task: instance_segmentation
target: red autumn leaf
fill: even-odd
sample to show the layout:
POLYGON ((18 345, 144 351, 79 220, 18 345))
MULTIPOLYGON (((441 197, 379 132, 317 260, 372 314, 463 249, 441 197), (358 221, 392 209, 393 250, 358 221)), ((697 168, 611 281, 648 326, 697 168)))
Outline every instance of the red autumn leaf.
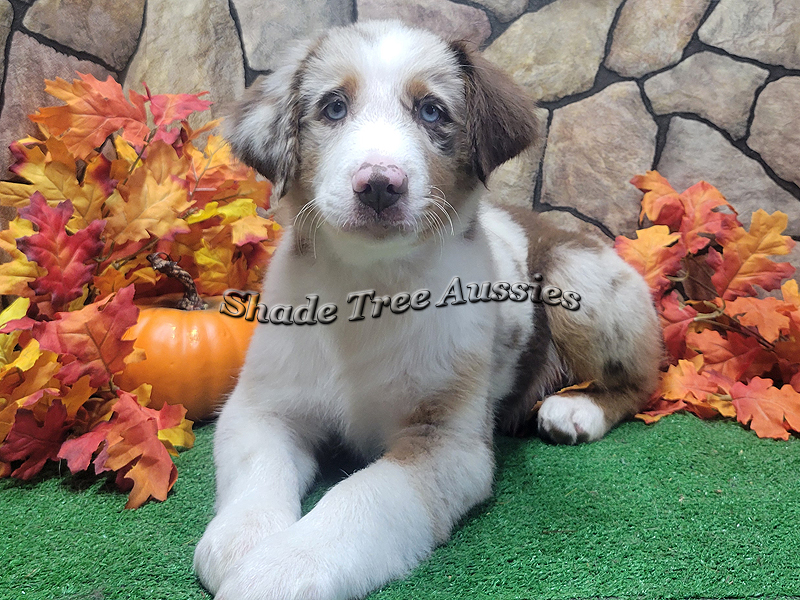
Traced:
POLYGON ((31 410, 21 409, 17 411, 14 424, 5 441, 0 448, 0 461, 8 462, 21 460, 25 461, 10 474, 18 479, 28 480, 37 474, 48 460, 57 460, 58 452, 72 423, 66 420, 67 416, 66 410, 59 400, 55 400, 46 413, 43 425, 39 425, 31 410))
POLYGON ((140 406, 134 396, 128 392, 120 391, 119 398, 113 407, 114 415, 109 422, 106 437, 106 444, 95 460, 95 468, 98 473, 110 470, 117 471, 126 470, 124 478, 134 485, 125 508, 136 508, 152 497, 163 501, 177 478, 177 471, 167 449, 158 437, 158 430, 172 427, 178 414, 180 423, 186 410, 181 406, 164 405, 160 412, 140 406))
POLYGON ((64 355, 69 355, 76 358, 61 368, 57 376, 64 384, 70 385, 86 374, 91 376, 90 385, 96 388, 108 383, 112 374, 119 372, 124 368, 124 360, 133 350, 134 341, 122 341, 123 333, 137 322, 139 309, 133 304, 134 287, 131 285, 121 290, 109 299, 91 304, 77 311, 58 314, 56 320, 39 324, 34 327, 33 334, 43 348, 64 355))
POLYGON ((161 94, 150 96, 150 110, 153 116, 155 125, 159 127, 166 126, 186 118, 193 112, 206 110, 212 105, 211 101, 200 99, 200 96, 210 93, 206 91, 196 94, 161 94))
POLYGON ((670 233, 667 227, 663 224, 636 231, 637 239, 633 240, 620 236, 616 237, 615 248, 620 256, 635 268, 646 280, 654 296, 658 299, 662 292, 672 284, 665 276, 674 275, 681 269, 681 259, 687 254, 683 243, 679 241, 680 235, 676 233, 670 233))
POLYGON ((705 330, 701 332, 688 332, 687 337, 687 346, 703 354, 706 367, 713 369, 723 376, 735 381, 739 380, 752 370, 757 373, 762 373, 771 367, 775 362, 775 357, 765 351, 755 338, 728 331, 726 338, 712 330, 705 330))
POLYGON ((100 445, 105 439, 112 426, 110 422, 102 422, 86 433, 78 437, 67 440, 61 446, 57 457, 60 459, 65 459, 70 472, 74 474, 87 469, 91 461, 92 457, 100 445))
POLYGON ((661 320, 666 348, 674 360, 684 357, 686 349, 686 337, 689 327, 693 322, 698 313, 691 305, 681 305, 678 299, 678 293, 674 291, 661 300, 661 309, 659 313, 661 320))
POLYGON ((780 439, 787 440, 789 436, 788 430, 800 431, 800 394, 789 385, 784 385, 780 390, 772 385, 772 380, 755 377, 746 385, 738 381, 731 389, 732 401, 736 409, 738 421, 743 424, 749 424, 759 437, 780 439))
POLYGON ((698 371, 698 367, 691 361, 685 360, 680 360, 677 365, 672 365, 662 377, 661 392, 664 399, 669 400, 686 400, 689 395, 693 396, 696 400, 705 401, 709 395, 718 393, 720 388, 724 388, 732 383, 719 375, 710 371, 698 371))
POLYGON ((105 221, 94 221, 87 227, 71 235, 67 235, 66 226, 73 213, 72 203, 68 200, 61 203, 55 208, 50 207, 42 195, 37 192, 33 195, 29 206, 19 209, 19 213, 23 218, 32 222, 38 227, 38 234, 18 239, 17 246, 29 260, 35 261, 42 267, 47 268, 47 274, 36 279, 30 284, 36 295, 51 294, 51 301, 55 310, 62 308, 70 301, 81 296, 85 284, 91 281, 94 264, 91 260, 99 255, 103 247, 100 235, 105 225, 105 221))

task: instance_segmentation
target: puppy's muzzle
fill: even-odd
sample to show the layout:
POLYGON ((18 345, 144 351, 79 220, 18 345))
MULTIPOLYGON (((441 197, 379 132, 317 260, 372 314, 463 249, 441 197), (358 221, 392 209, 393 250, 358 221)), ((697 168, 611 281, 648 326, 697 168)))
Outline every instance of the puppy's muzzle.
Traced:
POLYGON ((377 158, 363 163, 352 177, 352 184, 353 190, 363 204, 373 209, 377 214, 398 202, 403 195, 408 191, 408 178, 403 169, 394 164, 389 159, 377 158))

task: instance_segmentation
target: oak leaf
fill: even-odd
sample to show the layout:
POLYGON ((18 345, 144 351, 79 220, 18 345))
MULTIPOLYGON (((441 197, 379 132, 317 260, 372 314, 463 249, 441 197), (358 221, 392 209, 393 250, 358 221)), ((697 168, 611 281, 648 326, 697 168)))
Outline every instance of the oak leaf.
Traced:
POLYGON ((636 231, 637 239, 631 240, 622 236, 616 237, 615 248, 618 254, 636 269, 644 277, 654 296, 658 297, 671 285, 666 275, 674 275, 680 270, 681 260, 687 252, 683 243, 679 241, 680 233, 670 233, 668 228, 662 224, 636 231))
POLYGON ((87 227, 78 231, 73 235, 67 235, 66 226, 73 213, 73 207, 68 199, 52 209, 41 194, 37 192, 31 198, 30 205, 19 210, 20 216, 37 226, 39 233, 17 240, 17 246, 28 258, 47 270, 47 274, 39 277, 30 284, 36 295, 50 294, 52 304, 57 311, 72 300, 81 296, 84 285, 90 281, 95 264, 91 261, 100 254, 103 246, 100 236, 106 221, 94 221, 87 227))
POLYGON ((47 273, 34 261, 29 261, 25 255, 17 246, 16 239, 31 236, 36 234, 32 223, 24 219, 17 217, 9 223, 9 229, 0 232, 0 249, 9 254, 11 258, 9 262, 0 264, 0 295, 33 296, 33 291, 29 284, 47 273))
POLYGON ((702 354, 707 368, 712 368, 720 374, 734 381, 738 381, 749 373, 762 373, 770 368, 775 362, 775 357, 764 350, 757 339, 733 332, 728 332, 725 338, 716 331, 707 329, 700 332, 688 332, 687 337, 687 346, 702 354))
POLYGON ((795 269, 788 263, 774 263, 768 256, 785 255, 793 248, 795 243, 790 237, 781 235, 789 221, 786 214, 779 212, 769 215, 760 208, 753 215, 749 232, 743 233, 725 243, 722 255, 713 248, 709 250, 708 262, 716 271, 711 280, 720 296, 726 300, 731 300, 739 296, 753 296, 758 295, 753 285, 758 285, 767 291, 779 288, 782 281, 793 274, 795 269))
POLYGON ((773 297, 760 298, 754 297, 739 297, 734 300, 726 303, 724 311, 727 315, 734 317, 743 325, 753 327, 769 342, 777 340, 783 330, 788 330, 790 321, 789 316, 785 313, 791 311, 792 305, 781 301, 773 297))
POLYGON ((150 101, 150 110, 153 116, 156 127, 162 127, 171 125, 186 118, 195 111, 203 111, 207 109, 211 106, 212 102, 207 100, 202 100, 200 97, 209 93, 208 91, 195 94, 161 94, 150 96, 149 89, 147 90, 150 101))
POLYGON ((773 386, 773 380, 755 377, 747 384, 738 381, 730 390, 733 404, 736 409, 738 421, 743 424, 749 424, 759 437, 788 440, 789 436, 789 429, 796 432, 800 431, 800 393, 795 390, 788 384, 779 389, 773 386))
POLYGON ((14 424, 5 441, 0 448, 0 461, 8 462, 20 460, 25 461, 10 474, 19 479, 28 480, 37 474, 48 460, 56 460, 60 448, 71 425, 71 421, 67 419, 67 411, 59 400, 55 400, 47 411, 43 424, 40 426, 30 410, 22 409, 17 412, 14 424))
POLYGON ((695 321, 698 311, 690 305, 680 302, 678 292, 674 291, 663 297, 661 301, 659 314, 661 321, 664 339, 666 348, 673 360, 677 360, 685 355, 686 349, 686 336, 690 327, 695 321))
POLYGON ((119 291, 111 298, 88 305, 78 311, 58 314, 55 320, 38 324, 34 328, 34 334, 43 348, 76 358, 63 366, 57 376, 66 385, 74 383, 84 375, 90 375, 90 386, 99 387, 108 383, 112 375, 121 371, 125 365, 125 359, 133 350, 133 341, 122 341, 123 333, 137 322, 139 310, 133 303, 134 287, 130 286, 119 291))
POLYGON ((110 75, 104 83, 91 75, 78 73, 79 78, 70 83, 58 77, 55 81, 46 81, 45 92, 67 103, 62 106, 40 108, 38 113, 28 116, 31 120, 44 126, 50 134, 59 137, 76 158, 85 159, 113 133, 121 130, 120 136, 133 145, 143 144, 150 133, 145 108, 145 97, 133 91, 126 98, 120 85, 110 75))

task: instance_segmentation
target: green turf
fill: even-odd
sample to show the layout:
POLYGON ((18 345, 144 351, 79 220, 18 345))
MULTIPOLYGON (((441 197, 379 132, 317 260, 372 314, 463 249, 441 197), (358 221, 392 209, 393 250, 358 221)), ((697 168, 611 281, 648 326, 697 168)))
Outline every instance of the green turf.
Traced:
MULTIPOLYGON (((691 416, 674 415, 651 427, 635 422, 622 425, 601 442, 575 447, 548 446, 537 440, 498 439, 498 471, 495 497, 470 513, 449 542, 405 580, 391 584, 371 596, 371 600, 442 599, 715 598, 800 596, 800 439, 783 442, 766 441, 730 422, 703 422, 691 416)), ((191 573, 192 550, 212 512, 213 471, 210 466, 213 425, 197 430, 197 445, 178 459, 179 478, 168 500, 133 511, 122 510, 126 498, 108 485, 89 478, 59 477, 56 464, 31 483, 0 481, 0 599, 83 599, 190 600, 208 598, 191 573)), ((307 506, 323 493, 319 486, 307 506)))

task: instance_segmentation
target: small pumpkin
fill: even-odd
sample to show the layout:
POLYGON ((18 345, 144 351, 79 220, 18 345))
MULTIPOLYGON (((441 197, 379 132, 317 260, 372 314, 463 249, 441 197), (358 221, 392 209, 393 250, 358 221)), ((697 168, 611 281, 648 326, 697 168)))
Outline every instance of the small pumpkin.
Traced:
POLYGON ((149 301, 137 302, 141 310, 137 323, 124 334, 123 339, 135 339, 134 347, 145 350, 146 360, 131 364, 115 377, 115 382, 124 389, 131 390, 144 383, 152 384, 150 408, 160 409, 163 404, 182 404, 187 410, 186 418, 197 421, 210 417, 233 388, 244 360, 251 336, 257 323, 230 317, 219 312, 220 298, 201 300, 188 273, 161 255, 156 254, 148 256, 155 269, 180 279, 187 291, 176 304, 175 297, 164 297, 149 301))

